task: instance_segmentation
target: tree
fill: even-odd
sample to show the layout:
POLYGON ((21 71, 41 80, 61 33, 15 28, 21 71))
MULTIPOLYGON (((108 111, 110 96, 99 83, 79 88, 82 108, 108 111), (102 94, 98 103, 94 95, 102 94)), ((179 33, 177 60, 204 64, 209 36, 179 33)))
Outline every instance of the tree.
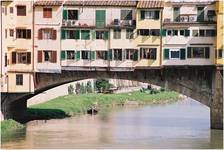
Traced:
POLYGON ((96 88, 98 92, 102 93, 103 91, 103 93, 108 90, 112 87, 114 86, 111 84, 110 84, 108 79, 97 79, 96 82, 96 88))
POLYGON ((68 94, 73 94, 74 92, 74 87, 71 83, 68 87, 68 94))
POLYGON ((92 93, 92 85, 91 81, 88 81, 86 87, 87 94, 88 93, 92 93))

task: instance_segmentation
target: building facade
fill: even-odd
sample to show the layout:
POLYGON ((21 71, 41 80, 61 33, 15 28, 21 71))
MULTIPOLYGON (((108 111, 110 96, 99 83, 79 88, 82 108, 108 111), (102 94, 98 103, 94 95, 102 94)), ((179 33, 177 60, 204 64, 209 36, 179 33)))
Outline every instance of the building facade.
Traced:
POLYGON ((2 20, 1 27, 1 92, 34 92, 37 72, 48 73, 60 73, 64 70, 107 70, 122 71, 133 70, 136 68, 148 68, 168 66, 202 65, 209 66, 218 64, 223 65, 223 2, 216 2, 213 0, 200 1, 202 0, 186 0, 179 2, 175 0, 157 1, 149 0, 145 1, 129 0, 94 1, 86 0, 65 0, 67 1, 58 0, 14 1, 6 0, 1 2, 1 16, 2 20))

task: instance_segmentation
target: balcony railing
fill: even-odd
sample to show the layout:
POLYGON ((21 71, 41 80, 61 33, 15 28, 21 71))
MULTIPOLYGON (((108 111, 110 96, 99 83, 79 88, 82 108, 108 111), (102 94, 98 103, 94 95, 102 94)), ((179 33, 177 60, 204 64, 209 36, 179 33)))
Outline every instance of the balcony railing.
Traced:
POLYGON ((110 27, 135 27, 136 25, 136 20, 125 20, 113 19, 115 20, 111 20, 110 22, 111 23, 107 25, 110 27))
POLYGON ((95 20, 87 19, 80 19, 78 20, 62 20, 62 26, 65 27, 76 27, 81 28, 83 27, 88 28, 88 27, 90 28, 95 27, 95 20))

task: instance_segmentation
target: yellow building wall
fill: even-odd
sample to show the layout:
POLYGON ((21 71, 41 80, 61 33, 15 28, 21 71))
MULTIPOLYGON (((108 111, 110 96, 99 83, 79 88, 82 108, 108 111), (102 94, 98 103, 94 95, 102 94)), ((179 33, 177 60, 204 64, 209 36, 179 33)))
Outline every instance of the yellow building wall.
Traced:
POLYGON ((224 62, 224 56, 221 57, 223 58, 219 58, 218 55, 218 50, 222 49, 223 51, 224 47, 224 21, 223 19, 224 15, 223 17, 224 11, 224 2, 222 1, 218 1, 217 3, 216 1, 217 17, 217 39, 216 43, 217 41, 216 46, 217 46, 216 51, 217 49, 216 53, 217 55, 216 64, 220 65, 221 63, 223 66, 224 62))

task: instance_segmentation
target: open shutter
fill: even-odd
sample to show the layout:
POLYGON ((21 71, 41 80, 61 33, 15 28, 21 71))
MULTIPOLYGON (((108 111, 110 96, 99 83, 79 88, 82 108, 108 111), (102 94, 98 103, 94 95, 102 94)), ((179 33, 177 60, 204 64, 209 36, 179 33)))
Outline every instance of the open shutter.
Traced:
POLYGON ((105 31, 104 34, 104 40, 108 40, 109 36, 109 32, 107 31, 105 31))
POLYGON ((141 20, 145 19, 145 12, 146 11, 142 10, 140 12, 140 18, 141 20))
POLYGON ((31 64, 31 52, 27 52, 27 64, 31 64))
POLYGON ((191 49, 192 51, 191 47, 187 47, 187 57, 190 58, 191 58, 191 49))
POLYGON ((108 59, 111 60, 112 60, 112 49, 109 49, 108 55, 108 59))
POLYGON ((67 18, 67 10, 63 10, 63 19, 66 20, 67 20, 68 16, 67 18))
POLYGON ((55 40, 56 40, 57 36, 56 38, 57 34, 57 32, 58 31, 54 30, 53 31, 52 39, 55 40))
POLYGON ((122 49, 122 60, 125 60, 126 58, 126 49, 122 49))
POLYGON ((185 29, 187 30, 185 30, 185 35, 186 37, 190 36, 190 30, 185 29))
POLYGON ((12 64, 16 64, 16 52, 12 52, 12 64))
POLYGON ((134 52, 134 61, 138 61, 138 51, 137 48, 134 52))
POLYGON ((66 31, 62 29, 61 35, 61 39, 65 39, 66 37, 65 33, 66 35, 66 31))
POLYGON ((108 51, 105 51, 104 60, 108 60, 108 51))
POLYGON ((41 40, 42 38, 42 29, 39 29, 38 32, 38 40, 41 40))
POLYGON ((76 30, 74 31, 75 39, 80 39, 80 30, 76 30))
POLYGON ((157 53, 157 49, 152 49, 153 56, 152 59, 155 60, 156 60, 157 53))
POLYGON ((27 39, 31 39, 31 30, 27 29, 29 30, 26 30, 27 34, 27 39))
POLYGON ((95 40, 96 38, 96 31, 94 30, 92 30, 92 39, 95 40))
POLYGON ((61 60, 65 60, 65 51, 61 51, 61 60))
POLYGON ((142 48, 140 48, 140 59, 142 59, 142 48))
POLYGON ((186 50, 184 49, 180 49, 180 58, 181 60, 185 60, 186 58, 186 50))
POLYGON ((164 49, 164 59, 167 59, 168 61, 169 57, 169 49, 164 49))
POLYGON ((90 52, 91 60, 95 60, 95 51, 92 51, 90 52))
POLYGON ((38 63, 41 63, 42 61, 42 51, 38 51, 38 63))
POLYGON ((76 54, 76 60, 80 60, 80 51, 77 51, 76 54))
POLYGON ((162 29, 161 31, 161 35, 164 36, 166 36, 166 29, 162 29))
POLYGON ((52 51, 52 63, 56 63, 57 61, 57 51, 52 51))
POLYGON ((209 58, 210 56, 210 48, 209 47, 205 47, 205 58, 209 58))
POLYGON ((157 19, 158 20, 160 16, 160 11, 158 10, 156 11, 155 12, 155 19, 157 19))

